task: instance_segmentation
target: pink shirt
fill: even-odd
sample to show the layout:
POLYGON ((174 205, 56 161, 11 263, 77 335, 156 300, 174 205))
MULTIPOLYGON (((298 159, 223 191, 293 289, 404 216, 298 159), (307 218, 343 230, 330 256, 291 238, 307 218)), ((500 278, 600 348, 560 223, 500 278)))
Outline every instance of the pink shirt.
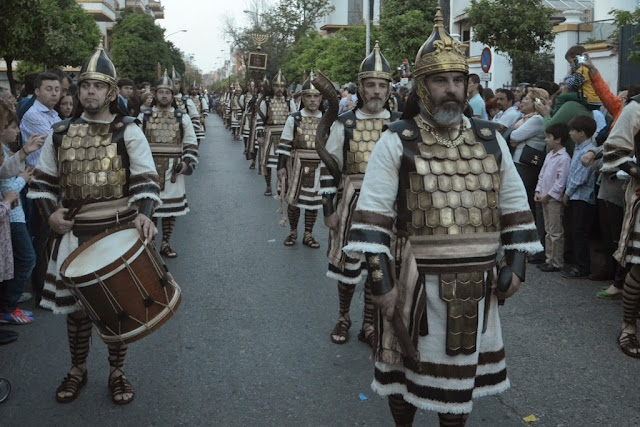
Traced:
POLYGON ((548 194, 557 201, 561 201, 564 194, 570 167, 571 159, 564 147, 554 153, 553 150, 547 154, 542 168, 539 174, 538 181, 535 192, 540 194, 540 196, 544 196, 548 194))

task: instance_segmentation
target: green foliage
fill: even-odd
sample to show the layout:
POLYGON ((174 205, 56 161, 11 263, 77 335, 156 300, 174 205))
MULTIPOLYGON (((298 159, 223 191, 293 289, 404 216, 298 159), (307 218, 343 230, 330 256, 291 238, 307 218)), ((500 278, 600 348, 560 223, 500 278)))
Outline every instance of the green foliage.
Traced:
POLYGON ((261 47, 261 52, 268 55, 266 75, 271 77, 275 76, 281 67, 288 79, 300 80, 303 68, 287 72, 288 66, 285 58, 289 58, 291 50, 299 43, 308 43, 306 34, 315 30, 315 22, 333 10, 329 0, 280 0, 275 5, 263 13, 259 13, 251 28, 235 28, 232 23, 227 23, 225 30, 226 35, 231 39, 234 51, 241 52, 246 64, 249 52, 256 51, 257 47, 251 36, 252 33, 268 34, 269 38, 261 47))
MULTIPOLYGON (((287 54, 283 71, 290 83, 296 82, 301 83, 303 71, 308 74, 311 69, 315 71, 320 70, 332 81, 342 83, 356 80, 360 64, 365 57, 366 31, 364 27, 352 27, 347 29, 342 29, 332 36, 323 38, 319 36, 317 32, 311 32, 299 41, 287 54)), ((378 35, 377 29, 372 29, 371 39, 375 40, 378 35)))
POLYGON ((79 66, 98 44, 100 32, 92 17, 79 5, 73 0, 3 0, 0 18, 0 56, 6 60, 8 65, 7 74, 13 91, 14 88, 12 62, 16 60, 25 60, 44 65, 47 68, 58 66, 79 66))
POLYGON ((526 54, 517 54, 512 59, 514 82, 526 82, 533 84, 541 80, 554 81, 554 55, 545 51, 544 53, 526 54))
POLYGON ((17 69, 15 73, 16 79, 18 81, 24 81, 25 76, 32 73, 39 73, 45 70, 47 68, 41 63, 36 63, 29 61, 20 61, 17 69))
POLYGON ((468 15, 468 23, 473 29, 473 40, 495 48, 496 50, 507 54, 512 58, 519 54, 533 54, 543 49, 549 48, 554 39, 550 18, 554 12, 554 9, 544 6, 541 0, 471 0, 471 6, 465 10, 468 15))
POLYGON ((380 20, 380 37, 381 49, 395 71, 401 64, 403 59, 408 59, 410 63, 414 63, 418 50, 431 34, 433 27, 433 21, 438 3, 438 0, 382 0, 380 20))
MULTIPOLYGON (((614 23, 618 30, 616 33, 616 37, 618 37, 620 28, 627 26, 640 26, 640 8, 636 8, 633 12, 622 10, 613 9, 611 12, 614 17, 614 23)), ((640 62, 640 50, 635 50, 633 51, 629 51, 626 58, 633 62, 640 62)), ((636 48, 640 49, 640 34, 636 34, 631 40, 633 44, 636 48)))
POLYGON ((136 14, 133 10, 128 8, 123 13, 112 30, 111 49, 111 55, 119 77, 125 77, 132 78, 137 84, 144 81, 153 82, 157 81, 157 64, 160 63, 162 69, 171 70, 171 65, 175 66, 176 70, 184 72, 185 66, 179 50, 164 40, 164 29, 156 25, 152 16, 136 14))

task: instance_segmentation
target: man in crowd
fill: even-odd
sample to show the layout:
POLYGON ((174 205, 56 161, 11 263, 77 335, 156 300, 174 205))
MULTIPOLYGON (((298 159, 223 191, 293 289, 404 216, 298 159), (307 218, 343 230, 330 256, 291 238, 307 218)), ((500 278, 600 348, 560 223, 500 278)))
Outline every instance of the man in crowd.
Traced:
MULTIPOLYGON (((42 217, 59 236, 54 243, 41 304, 57 313, 67 314, 67 332, 72 366, 56 392, 56 401, 63 403, 73 401, 87 382, 87 359, 92 331, 92 323, 83 305, 79 303, 61 279, 60 270, 67 256, 94 236, 118 224, 134 223, 143 240, 151 241, 157 232, 151 219, 154 208, 160 203, 158 180, 149 145, 135 119, 118 114, 118 93, 115 68, 100 45, 80 70, 77 95, 80 105, 75 117, 56 124, 53 133, 48 136, 42 149, 38 165, 29 184, 28 197, 36 201, 42 217), (100 173, 117 177, 116 183, 105 182, 95 177, 100 173), (85 160, 78 160, 74 146, 85 151, 85 160), (74 218, 68 217, 70 207, 79 208, 74 218), (98 150, 93 146, 96 141, 101 145, 98 150), (100 153, 113 153, 112 158, 100 153), (99 173, 94 169, 96 162, 99 166, 99 173)), ((112 401, 116 404, 129 404, 134 399, 134 389, 124 375, 123 367, 128 345, 118 342, 108 344, 110 372, 108 382, 112 401)))
POLYGON ((126 78, 121 78, 117 83, 119 90, 119 107, 121 114, 125 115, 125 116, 129 115, 129 99, 134 93, 135 89, 135 85, 132 79, 126 78))
POLYGON ((173 83, 173 87, 174 97, 177 108, 183 111, 186 111, 191 119, 198 143, 205 137, 204 131, 202 127, 200 114, 196 106, 191 98, 183 94, 182 89, 181 77, 173 66, 171 79, 173 83))
POLYGON ((341 114, 345 112, 354 109, 358 101, 358 97, 356 93, 357 89, 356 85, 353 83, 347 83, 343 88, 343 96, 339 102, 339 109, 338 114, 341 114))
MULTIPOLYGON (((54 108, 61 96, 61 85, 58 75, 51 73, 41 73, 36 78, 34 84, 34 103, 25 113, 20 124, 21 137, 24 145, 33 135, 41 136, 50 133, 53 125, 61 120, 54 108)), ((47 266, 45 251, 46 244, 49 237, 49 228, 47 223, 36 208, 31 200, 26 200, 24 206, 27 224, 32 241, 37 263, 32 271, 31 282, 37 306, 41 300, 47 266)), ((32 168, 37 166, 41 149, 30 154, 26 159, 27 166, 32 168)))
POLYGON ((298 234, 297 230, 301 209, 305 209, 304 233, 302 243, 311 248, 319 248, 320 244, 314 239, 312 233, 318 211, 322 208, 321 197, 317 192, 316 177, 320 167, 320 160, 315 149, 315 140, 316 130, 322 115, 320 108, 322 101, 322 96, 312 83, 314 76, 312 71, 309 78, 303 83, 301 92, 303 108, 299 111, 293 113, 287 118, 276 153, 279 157, 278 162, 278 179, 285 184, 280 195, 288 204, 287 212, 291 230, 289 234, 284 241, 284 246, 293 246, 297 239, 298 234))
POLYGON ((150 145, 159 178, 161 205, 154 213, 154 219, 162 222, 162 240, 160 252, 164 257, 175 258, 178 254, 170 247, 170 239, 176 221, 176 217, 186 215, 189 211, 186 193, 184 175, 190 175, 198 162, 198 150, 197 141, 191 120, 187 113, 174 107, 174 86, 166 71, 165 75, 156 83, 155 96, 156 105, 142 110, 138 119, 142 120, 144 133, 150 145))
POLYGON ((380 310, 376 323, 378 338, 374 353, 375 375, 372 387, 378 393, 387 397, 395 425, 411 425, 417 408, 439 412, 441 426, 463 426, 472 409, 474 397, 497 394, 509 388, 497 302, 514 294, 525 277, 525 253, 542 251, 524 189, 504 140, 489 123, 464 117, 468 65, 461 44, 446 33, 438 6, 433 32, 418 52, 415 64, 415 87, 400 121, 390 123, 375 147, 368 164, 345 252, 350 256, 366 262, 374 301, 380 310), (505 263, 496 276, 497 257, 503 250, 505 263), (400 274, 394 274, 393 261, 400 274), (411 347, 417 342, 417 353, 411 347), (496 286, 491 277, 498 277, 496 286))
POLYGON ((487 121, 488 117, 486 110, 484 99, 483 99, 481 94, 482 88, 478 74, 469 74, 468 79, 468 102, 472 110, 473 117, 482 119, 487 121))
MULTIPOLYGON (((330 336, 333 343, 344 344, 349 340, 348 331, 352 323, 349 314, 351 301, 357 284, 366 273, 366 269, 358 259, 349 258, 341 249, 346 245, 349 231, 349 222, 358 197, 370 154, 381 133, 382 129, 388 122, 399 118, 399 113, 392 114, 385 106, 390 96, 391 80, 391 68, 376 42, 373 52, 362 61, 358 75, 358 100, 356 109, 344 113, 332 124, 326 148, 331 157, 328 164, 323 163, 320 178, 321 187, 319 192, 323 197, 323 207, 325 224, 330 228, 330 238, 328 255, 329 265, 327 276, 338 281, 339 311, 338 320, 330 336), (338 183, 330 171, 333 167, 343 177, 338 183), (337 194, 341 194, 342 198, 338 201, 337 194)), ((370 278, 366 279, 364 290, 365 305, 362 326, 357 338, 373 347, 375 343, 375 337, 373 321, 373 305, 371 301, 370 278)))
POLYGON ((497 104, 500 110, 500 111, 492 120, 500 125, 498 129, 500 133, 513 126, 522 116, 522 115, 514 105, 515 98, 513 93, 508 89, 500 88, 496 90, 496 96, 497 104))

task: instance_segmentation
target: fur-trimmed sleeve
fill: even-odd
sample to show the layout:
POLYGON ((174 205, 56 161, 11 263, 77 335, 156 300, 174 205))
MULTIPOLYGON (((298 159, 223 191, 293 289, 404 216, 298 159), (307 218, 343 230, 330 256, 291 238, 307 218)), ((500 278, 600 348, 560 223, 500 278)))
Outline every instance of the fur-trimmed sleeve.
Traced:
POLYGON ((610 135, 604 145, 603 165, 601 169, 602 172, 614 172, 618 171, 620 165, 630 161, 635 162, 634 155, 634 137, 640 130, 640 102, 631 101, 628 105, 624 107, 611 131, 610 135))
POLYGON ((517 171, 506 143, 500 134, 497 135, 502 153, 502 161, 500 174, 501 180, 501 188, 499 194, 501 241, 503 250, 515 250, 532 254, 543 251, 537 231, 533 215, 528 204, 528 199, 524 185, 517 171))
POLYGON ((362 259, 365 252, 372 253, 386 253, 391 259, 390 244, 393 234, 392 230, 396 215, 394 208, 397 196, 399 177, 399 172, 403 148, 400 138, 394 133, 388 130, 381 135, 373 150, 367 168, 353 220, 348 243, 343 249, 349 256, 362 259))
MULTIPOLYGON (((343 160, 344 142, 344 126, 340 121, 335 121, 331 127, 328 139, 326 143, 326 149, 329 153, 336 161, 340 170, 343 170, 344 158, 343 160)), ((334 178, 329 171, 323 161, 321 164, 320 179, 320 187, 319 194, 335 194, 338 190, 337 188, 339 183, 336 183, 334 178)))
POLYGON ((42 148, 37 166, 29 183, 27 197, 31 199, 47 199, 57 205, 60 193, 58 165, 51 132, 47 137, 42 148))
POLYGON ((294 137, 294 125, 295 121, 293 116, 289 116, 286 121, 281 136, 279 144, 276 150, 276 154, 280 155, 291 156, 292 144, 294 137))
POLYGON ((183 157, 189 159, 191 165, 194 166, 198 163, 198 158, 199 154, 198 149, 198 145, 194 127, 190 118, 185 115, 182 115, 181 120, 182 120, 183 134, 183 157))
POLYGON ((136 124, 132 123, 126 127, 124 135, 125 143, 130 163, 129 199, 127 204, 131 205, 136 202, 143 199, 150 199, 154 201, 154 209, 161 205, 159 179, 149 145, 143 132, 136 124))

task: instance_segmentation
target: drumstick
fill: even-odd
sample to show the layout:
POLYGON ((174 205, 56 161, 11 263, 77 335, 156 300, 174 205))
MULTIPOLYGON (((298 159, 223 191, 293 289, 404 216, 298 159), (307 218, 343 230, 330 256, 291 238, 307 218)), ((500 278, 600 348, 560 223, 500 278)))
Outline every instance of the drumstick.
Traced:
POLYGON ((80 210, 88 200, 88 198, 89 197, 78 200, 76 200, 72 201, 68 210, 66 214, 65 212, 64 219, 68 221, 69 221, 73 220, 80 210))

